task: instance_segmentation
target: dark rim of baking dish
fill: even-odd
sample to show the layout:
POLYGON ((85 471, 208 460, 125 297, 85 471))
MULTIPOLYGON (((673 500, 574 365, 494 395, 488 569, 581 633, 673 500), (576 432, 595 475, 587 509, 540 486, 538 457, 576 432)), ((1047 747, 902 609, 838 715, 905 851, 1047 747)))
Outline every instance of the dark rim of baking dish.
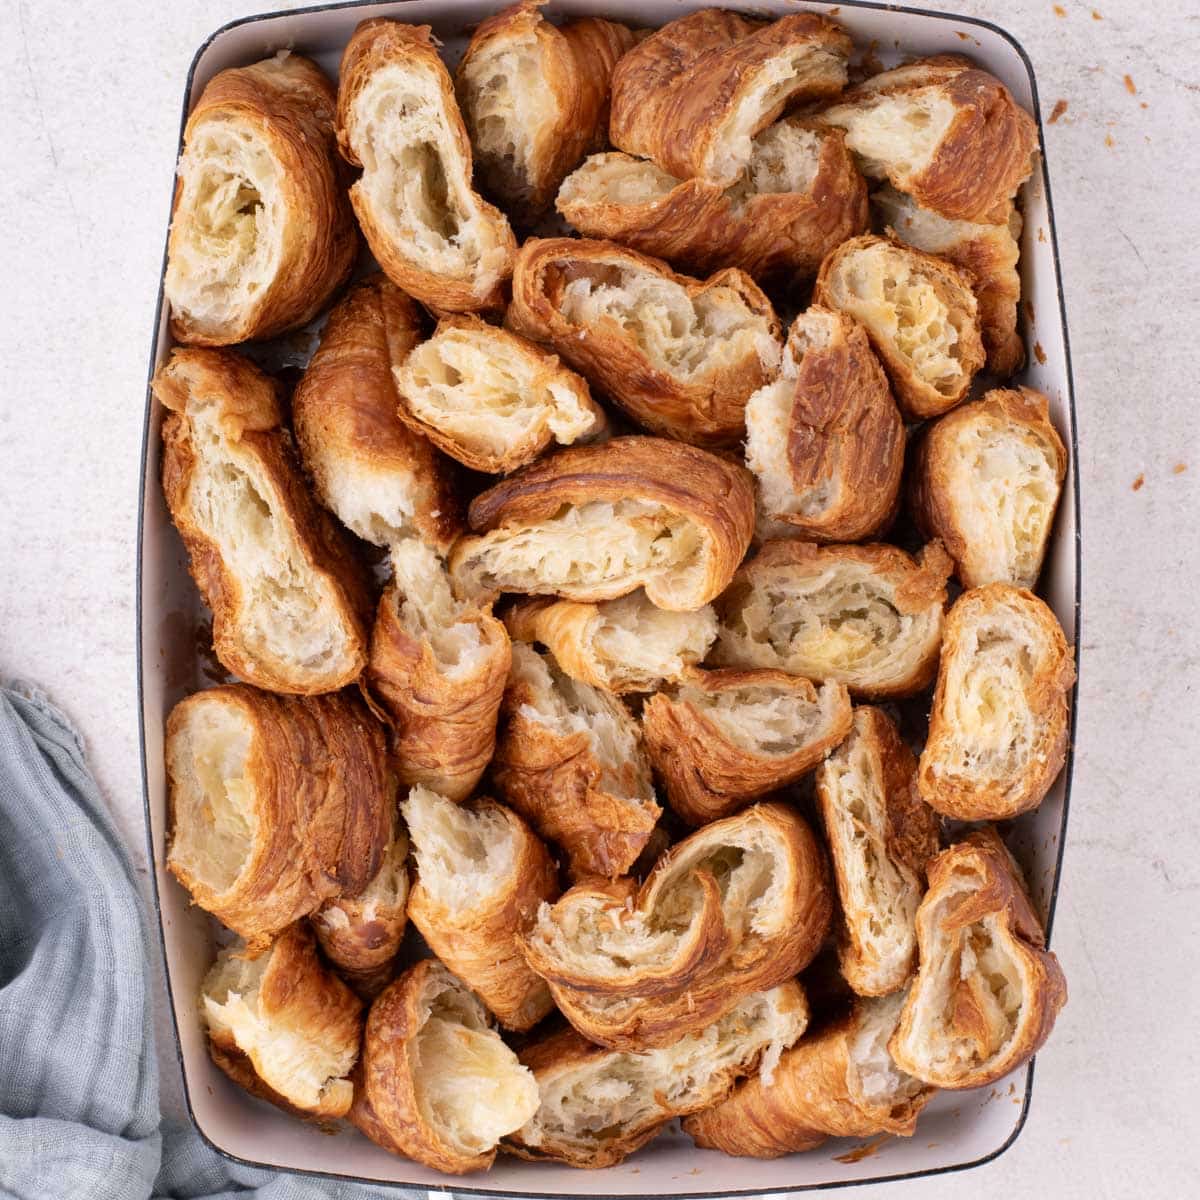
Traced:
MULTIPOLYGON (((288 1167, 240 1157, 219 1146, 205 1133, 193 1109, 167 957, 149 800, 144 697, 142 570, 147 466, 154 400, 150 389, 163 314, 167 245, 165 240, 151 342, 139 477, 135 621, 139 745, 147 855, 172 1029, 188 1117, 204 1143, 224 1158, 246 1166, 387 1188, 411 1188, 484 1197, 529 1197, 531 1192, 475 1187, 457 1181, 445 1183, 402 1184, 332 1171, 288 1167)), ((1030 57, 1019 41, 1005 29, 986 19, 918 7, 865 0, 811 0, 820 7, 897 11, 984 28, 1012 46, 1027 73, 1038 134, 1052 258, 1054 263, 1063 345, 1067 408, 1070 414, 1070 470, 1075 526, 1074 650, 1076 678, 1072 691, 1069 735, 1054 876, 1045 915, 1046 943, 1049 947, 1060 884, 1073 779, 1078 710, 1081 627, 1082 554, 1078 440, 1073 374, 1059 250, 1036 75, 1030 57)), ((1022 1134, 1030 1111, 1035 1060, 1028 1062, 1021 1111, 1011 1133, 997 1149, 967 1162, 855 1180, 688 1193, 685 1200, 712 1200, 717 1197, 797 1193, 903 1181, 969 1170, 990 1163, 1006 1152, 1022 1134)), ((177 150, 180 155, 196 70, 202 56, 217 39, 234 28, 267 20, 379 5, 381 0, 345 0, 339 3, 318 4, 296 9, 267 11, 232 20, 209 34, 194 54, 186 77, 177 150)), ((658 1200, 649 1194, 587 1192, 587 1200, 658 1200)))

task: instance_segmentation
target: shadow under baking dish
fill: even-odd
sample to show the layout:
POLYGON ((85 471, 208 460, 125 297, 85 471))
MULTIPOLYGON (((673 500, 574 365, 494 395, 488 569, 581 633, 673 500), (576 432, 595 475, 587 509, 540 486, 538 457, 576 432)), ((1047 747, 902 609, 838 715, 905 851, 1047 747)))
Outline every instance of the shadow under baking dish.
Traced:
MULTIPOLYGON (((977 1166, 1001 1155, 1018 1137, 1029 1112, 1033 1062, 992 1088, 936 1096, 912 1139, 834 1140, 812 1152, 769 1161, 737 1159, 698 1149, 674 1127, 622 1165, 592 1172, 501 1157, 487 1175, 451 1178, 387 1153, 351 1129, 330 1137, 243 1092, 215 1067, 208 1056, 197 1008, 200 983, 213 955, 211 923, 164 869, 166 803, 163 752, 164 721, 175 701, 215 679, 204 639, 204 611, 187 572, 186 555, 169 519, 159 484, 160 413, 147 388, 139 501, 136 630, 142 772, 148 846, 176 1043, 189 1114, 207 1144, 238 1162, 358 1182, 391 1184, 485 1196, 698 1197, 784 1193, 920 1177, 977 1166)), ((1050 190, 1042 140, 1042 160, 1023 190, 1022 317, 1030 361, 1017 380, 1048 394, 1053 420, 1070 448, 1071 464, 1039 590, 1079 647, 1080 554, 1078 458, 1072 376, 1050 190)), ((503 5, 502 0, 410 0, 400 3, 343 3, 248 17, 221 27, 198 48, 184 86, 183 121, 209 78, 223 68, 250 63, 284 48, 311 55, 335 76, 341 49, 360 20, 379 15, 432 26, 451 62, 461 53, 470 27, 503 5)), ((802 10, 833 11, 862 48, 870 45, 885 62, 916 55, 962 52, 1002 79, 1042 129, 1034 71, 1025 51, 1007 32, 988 22, 951 14, 851 0, 836 4, 766 0, 752 5, 725 5, 760 16, 777 16, 802 10)), ((1011 823, 1007 833, 1051 934, 1072 777, 1077 688, 1072 697, 1071 745, 1062 775, 1041 807, 1011 823)), ((637 26, 656 25, 712 3, 696 0, 555 0, 546 9, 548 16, 602 15, 637 26)), ((171 348, 160 276, 149 368, 152 375, 171 348)), ((274 357, 304 361, 305 348, 284 338, 274 357)))

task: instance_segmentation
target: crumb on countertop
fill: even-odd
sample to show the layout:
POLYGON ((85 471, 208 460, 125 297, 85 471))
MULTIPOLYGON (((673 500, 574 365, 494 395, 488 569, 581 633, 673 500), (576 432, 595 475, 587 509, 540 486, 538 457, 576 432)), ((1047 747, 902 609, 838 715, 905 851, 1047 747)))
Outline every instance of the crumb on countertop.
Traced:
POLYGON ((1139 473, 1132 483, 1131 488, 1134 492, 1138 491, 1145 485, 1145 478, 1144 473, 1139 473))
POLYGON ((1177 462, 1172 469, 1172 474, 1177 475, 1181 474, 1187 471, 1187 464, 1184 462, 1177 462))
POLYGON ((1068 110, 1068 100, 1059 98, 1054 105, 1048 120, 1048 124, 1056 124, 1068 110))
POLYGON ((1065 18, 1067 15, 1066 9, 1061 5, 1055 3, 1053 10, 1056 16, 1060 18, 1065 18))
POLYGON ((1115 146, 1116 142, 1111 133, 1105 135, 1105 146, 1111 148, 1115 146))
POLYGON ((1133 95, 1137 95, 1137 88, 1130 74, 1126 73, 1123 77, 1124 86, 1129 94, 1133 95))
POLYGON ((1093 9, 1091 13, 1092 19, 1096 21, 1100 21, 1104 19, 1103 18, 1100 12, 1094 9, 1093 9))

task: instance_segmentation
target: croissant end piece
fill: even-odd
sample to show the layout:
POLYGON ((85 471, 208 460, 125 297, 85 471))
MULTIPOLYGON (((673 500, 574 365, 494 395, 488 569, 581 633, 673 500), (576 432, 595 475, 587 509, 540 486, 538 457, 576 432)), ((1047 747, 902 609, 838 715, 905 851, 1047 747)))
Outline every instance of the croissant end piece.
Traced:
POLYGON ((526 964, 516 938, 534 921, 539 905, 558 897, 557 869, 543 845, 518 815, 484 796, 462 807, 420 786, 414 787, 401 807, 413 841, 419 876, 409 899, 409 916, 439 959, 475 991, 505 1027, 523 1032, 541 1020, 553 1007, 547 986, 526 964))
POLYGON ((763 802, 707 826, 678 843, 659 860, 635 896, 631 880, 604 889, 586 883, 570 890, 553 907, 544 907, 533 930, 524 938, 527 960, 548 981, 559 1008, 577 1030, 591 1041, 617 1049, 638 1050, 666 1046, 728 1014, 740 998, 790 979, 811 962, 828 930, 833 900, 823 851, 806 823, 791 807, 763 802))
POLYGON ((337 102, 337 139, 343 157, 364 172, 350 190, 350 200, 372 253, 390 279, 421 302, 443 311, 472 311, 501 305, 501 286, 511 272, 516 243, 506 217, 472 190, 472 151, 448 73, 437 52, 430 28, 376 18, 361 22, 343 53, 337 102))
POLYGON ((652 605, 642 590, 614 600, 589 603, 533 597, 516 603, 503 617, 513 639, 541 643, 549 649, 561 670, 574 680, 620 694, 653 691, 663 682, 680 680, 689 668, 702 662, 717 635, 716 614, 709 605, 691 612, 671 612, 652 605))
POLYGON ((243 946, 223 949, 202 984, 201 1007, 213 1060, 231 1078, 248 1091, 298 1115, 320 1118, 342 1118, 350 1108, 353 1088, 348 1076, 357 1059, 362 1025, 362 1004, 347 986, 321 964, 311 932, 299 922, 282 933, 265 953, 249 959, 243 946))
POLYGON ((220 71, 205 87, 187 122, 172 215, 164 291, 172 309, 171 330, 178 341, 201 345, 224 345, 275 336, 311 321, 351 271, 359 241, 341 179, 333 132, 334 89, 319 67, 301 55, 286 52, 252 65, 220 71))
POLYGON ((925 865, 939 849, 938 817, 917 795, 914 784, 917 761, 890 719, 879 708, 865 707, 855 710, 852 733, 820 766, 816 779, 817 800, 831 854, 842 914, 839 942, 840 969, 850 987, 859 995, 887 995, 903 987, 916 966, 915 914, 924 891, 925 865))
POLYGON ((868 235, 845 242, 826 259, 819 272, 813 296, 814 303, 845 312, 862 324, 888 374, 904 416, 919 421, 943 413, 964 399, 974 376, 984 365, 985 355, 972 276, 947 261, 888 239, 868 235))
POLYGON ((384 853, 381 866, 364 890, 353 896, 343 895, 328 900, 311 916, 313 930, 325 956, 345 981, 365 1000, 373 999, 392 978, 396 959, 405 931, 409 884, 407 869, 408 841, 402 830, 397 830, 395 837, 384 853))
POLYGON ((700 825, 729 815, 758 797, 789 785, 814 768, 849 733, 852 719, 849 696, 844 686, 831 682, 818 686, 782 671, 729 669, 709 671, 691 670, 677 688, 651 696, 643 710, 643 727, 652 764, 665 783, 672 809, 689 824, 700 825))
POLYGON ((928 543, 915 560, 897 548, 886 544, 821 546, 797 541, 771 541, 743 567, 717 606, 721 627, 712 661, 724 666, 774 668, 811 679, 842 681, 855 696, 890 697, 913 695, 929 685, 936 671, 951 560, 937 541, 928 543))
POLYGON ((351 692, 312 698, 285 698, 240 685, 225 685, 194 694, 177 704, 167 720, 165 753, 171 821, 167 866, 198 904, 260 951, 278 931, 314 910, 329 896, 361 893, 377 873, 393 827, 394 783, 387 770, 384 732, 351 692))
POLYGON ((377 998, 371 1008, 363 1037, 362 1070, 348 1119, 380 1146, 440 1171, 457 1175, 487 1169, 492 1165, 500 1139, 522 1127, 538 1109, 538 1088, 532 1075, 490 1027, 487 1012, 477 998, 435 959, 425 959, 408 969, 377 998))
POLYGON ((586 1169, 615 1165, 651 1140, 670 1119, 711 1107, 728 1095, 738 1077, 773 1079, 780 1056, 804 1034, 809 1012, 801 985, 789 980, 770 990, 743 997, 729 1013, 706 1028, 683 1037, 662 1049, 641 1053, 606 1050, 590 1044, 574 1030, 565 1030, 535 1042, 523 1050, 521 1060, 532 1070, 539 1086, 540 1104, 532 1119, 505 1142, 505 1149, 526 1159, 550 1159, 586 1169))
POLYGON ((686 1118, 682 1126, 698 1146, 740 1156, 772 1158, 817 1147, 828 1137, 869 1137, 879 1133, 912 1136, 918 1117, 935 1090, 898 1069, 886 1049, 901 1013, 905 992, 882 998, 856 1001, 847 1015, 810 1034, 782 1056, 772 1078, 749 1078, 725 1102, 686 1118))
POLYGON ((668 23, 622 57, 613 74, 609 138, 618 149, 653 161, 663 170, 679 178, 700 177, 724 187, 736 182, 748 163, 753 136, 774 122, 787 105, 837 96, 846 84, 850 39, 838 25, 813 13, 793 14, 767 24, 718 9, 706 9, 668 23))
POLYGON ((393 582, 381 599, 372 638, 366 679, 372 696, 392 723, 397 770, 403 784, 425 784, 456 801, 471 794, 493 753, 498 713, 511 660, 510 642, 502 623, 491 615, 490 607, 457 599, 442 562, 430 548, 411 538, 392 547, 393 582))
POLYGON ((1039 577, 1068 462, 1067 451, 1050 420, 1047 397, 1030 388, 989 390, 982 399, 961 406, 932 424, 920 440, 909 479, 909 505, 916 520, 929 536, 939 537, 955 561, 956 573, 966 589, 1000 581, 1031 589, 1039 577))
POLYGON ((939 671, 925 748, 921 755, 917 780, 921 795, 934 810, 960 820, 1006 820, 1039 805, 1064 766, 1068 737, 1069 693, 1075 678, 1072 650, 1052 610, 1030 592, 1004 584, 992 584, 964 593, 947 615, 939 671))
POLYGON ((506 591, 554 595, 587 603, 616 598, 643 587, 651 603, 674 612, 700 609, 726 588, 751 541, 754 518, 753 478, 742 466, 681 443, 630 435, 596 446, 567 448, 533 464, 477 496, 468 510, 471 528, 483 535, 461 539, 451 557, 451 571, 466 594, 506 591))
POLYGON ((1057 1015, 1067 999, 1066 980, 1054 954, 1044 949, 1044 935, 1016 866, 993 827, 977 831, 940 854, 929 867, 929 888, 916 916, 921 966, 888 1049, 900 1069, 934 1086, 957 1089, 990 1085, 1029 1059, 1048 1038, 1057 1015))
POLYGON ((619 700, 600 689, 570 679, 551 658, 518 641, 512 645, 512 668, 503 703, 503 720, 492 768, 492 780, 504 798, 544 837, 562 847, 572 876, 597 875, 611 878, 628 871, 641 853, 660 816, 638 725, 619 700))
POLYGON ((586 382, 539 346, 469 314, 442 318, 433 337, 415 349, 395 372, 402 421, 451 456, 474 470, 506 474, 535 459, 552 441, 564 445, 596 438, 608 430, 606 416, 592 399, 586 382))
POLYGON ((871 202, 894 237, 911 246, 946 259, 970 273, 978 303, 982 337, 986 349, 988 370, 1001 376, 1012 375, 1025 361, 1025 347, 1017 328, 1021 283, 1017 268, 1023 219, 1011 200, 1004 203, 983 222, 953 221, 919 205, 911 198, 886 185, 872 196, 871 202))
POLYGON ((273 381, 231 350, 176 349, 151 382, 155 397, 170 411, 163 421, 162 487, 174 522, 188 550, 191 574, 213 614, 214 650, 223 667, 245 681, 279 692, 310 694, 334 691, 357 679, 366 661, 366 615, 369 603, 364 575, 334 521, 312 501, 293 455, 273 381))
POLYGON ((1032 155, 1037 147, 1037 127, 1000 81, 957 54, 922 59, 876 75, 847 92, 841 102, 821 113, 821 119, 846 129, 848 144, 859 157, 861 168, 869 177, 886 179, 921 205, 949 218, 970 221, 987 220, 997 206, 1011 199, 1032 170, 1032 155))
POLYGON ((675 274, 665 263, 610 242, 568 238, 529 239, 518 254, 513 281, 513 298, 505 323, 519 334, 546 344, 646 429, 697 445, 733 445, 743 436, 745 401, 756 388, 768 380, 780 357, 779 325, 769 299, 744 271, 723 269, 704 281, 675 274))
POLYGON ((860 324, 844 314, 814 305, 795 319, 786 344, 779 377, 752 395, 746 406, 746 461, 758 479, 762 514, 761 531, 768 536, 797 536, 816 541, 850 542, 878 534, 890 523, 896 511, 905 455, 904 426, 884 373, 860 324))
POLYGON ((616 62, 634 43, 633 33, 623 25, 589 16, 569 22, 558 29, 538 12, 545 0, 523 0, 489 17, 476 29, 456 72, 456 89, 485 190, 515 215, 519 224, 530 224, 549 204, 562 179, 589 150, 606 141, 610 76, 616 62))
POLYGON ((462 507, 456 495, 456 468, 418 431, 408 429, 397 414, 398 399, 392 371, 422 339, 422 317, 416 303, 380 273, 359 281, 331 311, 317 349, 292 398, 293 425, 302 458, 319 500, 358 536, 382 547, 416 535, 445 554, 462 529, 462 507))

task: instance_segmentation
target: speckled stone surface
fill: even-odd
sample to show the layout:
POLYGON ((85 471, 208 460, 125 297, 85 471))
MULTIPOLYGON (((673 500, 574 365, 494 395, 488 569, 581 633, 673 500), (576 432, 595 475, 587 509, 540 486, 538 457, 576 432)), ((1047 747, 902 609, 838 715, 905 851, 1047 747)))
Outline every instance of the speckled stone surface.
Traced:
MULTIPOLYGON (((1083 652, 1076 779, 1054 944, 1070 979, 1071 999, 1037 1065, 1031 1115, 1022 1136, 1002 1158, 971 1173, 857 1191, 858 1196, 1180 1197, 1195 1194, 1200 1124, 1194 1090, 1200 1075, 1200 805, 1195 766, 1200 737, 1196 585, 1200 575, 1200 264, 1194 227, 1200 184, 1200 4, 1099 0, 1098 5, 1017 0, 1002 4, 946 0, 937 7, 997 20, 1020 39, 1034 62, 1047 118, 1059 100, 1067 107, 1047 132, 1075 370, 1083 509, 1083 652)), ((144 858, 134 683, 134 537, 145 374, 184 76, 195 46, 218 24, 255 10, 253 2, 180 0, 152 11, 130 0, 91 5, 3 0, 0 35, 8 60, 0 79, 3 156, 2 390, 0 394, 0 673, 35 678, 83 729, 97 775, 137 860, 144 858)), ((165 1107, 177 1108, 181 1091, 160 1010, 165 1107)))

